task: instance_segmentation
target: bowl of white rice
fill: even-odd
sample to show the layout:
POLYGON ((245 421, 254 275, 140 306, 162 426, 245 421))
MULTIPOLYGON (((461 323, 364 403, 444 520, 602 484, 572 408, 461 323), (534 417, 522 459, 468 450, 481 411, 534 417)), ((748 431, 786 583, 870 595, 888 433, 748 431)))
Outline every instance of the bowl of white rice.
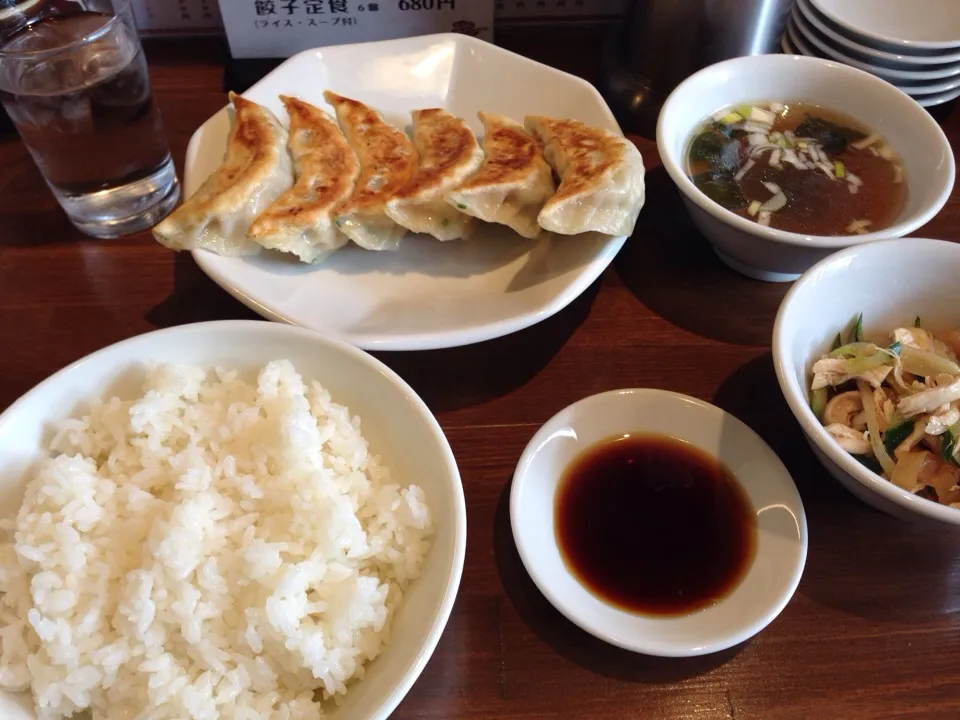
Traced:
POLYGON ((50 377, 0 414, 0 719, 9 720, 68 717, 231 720, 386 718, 412 686, 435 649, 455 601, 464 562, 466 523, 463 489, 452 451, 433 415, 411 388, 385 365, 352 346, 292 326, 254 321, 226 321, 183 326, 142 335, 98 351, 50 377))

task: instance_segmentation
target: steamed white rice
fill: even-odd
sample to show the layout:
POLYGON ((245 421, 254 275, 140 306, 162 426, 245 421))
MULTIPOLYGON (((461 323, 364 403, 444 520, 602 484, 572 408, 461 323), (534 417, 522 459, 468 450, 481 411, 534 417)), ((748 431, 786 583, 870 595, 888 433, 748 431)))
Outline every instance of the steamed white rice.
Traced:
POLYGON ((420 573, 433 523, 421 488, 395 485, 361 434, 360 422, 315 382, 308 387, 288 360, 263 367, 255 384, 243 380, 237 372, 165 365, 148 370, 141 397, 94 402, 88 415, 65 422, 53 442, 54 453, 30 478, 20 513, 0 527, 0 688, 32 692, 39 719, 66 717, 88 707, 94 719, 285 719, 323 717, 323 699, 341 695, 383 648, 404 589, 420 573))

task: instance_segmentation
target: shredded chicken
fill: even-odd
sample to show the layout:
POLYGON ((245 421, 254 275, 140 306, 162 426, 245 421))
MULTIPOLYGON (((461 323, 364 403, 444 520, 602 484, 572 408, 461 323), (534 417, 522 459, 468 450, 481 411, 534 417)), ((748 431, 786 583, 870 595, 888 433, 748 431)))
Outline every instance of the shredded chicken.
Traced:
POLYGON ((932 352, 948 358, 956 362, 957 358, 952 349, 943 342, 935 338, 933 334, 920 328, 897 328, 891 335, 895 342, 899 342, 904 346, 927 352, 932 352))
POLYGON ((896 408, 896 403, 882 386, 876 390, 874 394, 874 399, 876 406, 876 413, 878 422, 881 432, 885 431, 897 423, 896 408))
POLYGON ((811 401, 827 432, 848 453, 865 456, 879 465, 877 472, 902 489, 925 499, 960 508, 960 360, 960 329, 935 335, 924 327, 896 328, 890 335, 892 342, 889 346, 864 340, 862 328, 862 316, 858 316, 852 325, 846 343, 838 342, 834 350, 818 359, 812 367, 811 401), (858 389, 850 390, 854 380, 858 389))
POLYGON ((857 374, 851 374, 847 372, 848 361, 840 358, 824 358, 816 362, 813 367, 814 377, 812 385, 812 390, 839 385, 855 379, 860 379, 865 381, 875 388, 879 388, 892 370, 892 366, 884 366, 857 374))
POLYGON ((904 371, 902 363, 899 357, 894 359, 894 366, 893 371, 890 376, 892 379, 891 385, 902 395, 910 395, 927 389, 927 385, 923 382, 916 380, 915 376, 904 371))
POLYGON ((866 432, 859 432, 843 424, 835 423, 826 426, 826 430, 838 443, 843 449, 852 454, 863 455, 871 452, 871 446, 866 432))
POLYGON ((920 392, 900 400, 897 406, 897 411, 905 418, 910 418, 923 413, 933 413, 940 407, 960 399, 960 377, 946 386, 940 386, 920 392))
POLYGON ((936 411, 928 416, 926 421, 925 432, 930 435, 941 435, 954 425, 960 422, 960 410, 951 404, 946 404, 937 409, 936 411))
POLYGON ((916 328, 897 328, 891 334, 892 341, 899 342, 904 346, 913 347, 920 350, 926 350, 932 348, 932 336, 922 329, 916 328))

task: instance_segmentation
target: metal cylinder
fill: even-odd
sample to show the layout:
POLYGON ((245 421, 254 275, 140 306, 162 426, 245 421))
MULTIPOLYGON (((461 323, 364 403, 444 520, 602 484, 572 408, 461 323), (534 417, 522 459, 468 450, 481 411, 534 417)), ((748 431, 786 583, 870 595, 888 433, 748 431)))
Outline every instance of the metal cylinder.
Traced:
POLYGON ((795 0, 631 0, 624 23, 613 33, 605 52, 603 84, 619 115, 635 118, 644 129, 663 98, 681 81, 698 70, 719 61, 734 57, 778 52, 780 39, 795 0))
POLYGON ((634 0, 628 12, 620 55, 626 70, 647 80, 654 89, 666 93, 689 75, 706 66, 728 58, 777 52, 781 36, 794 0, 634 0))

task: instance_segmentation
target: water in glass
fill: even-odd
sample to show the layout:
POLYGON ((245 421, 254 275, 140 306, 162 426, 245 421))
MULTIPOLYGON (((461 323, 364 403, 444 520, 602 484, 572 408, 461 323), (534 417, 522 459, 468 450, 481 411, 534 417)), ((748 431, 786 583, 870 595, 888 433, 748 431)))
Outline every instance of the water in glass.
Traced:
POLYGON ((102 3, 104 12, 88 9, 97 2, 80 4, 66 0, 52 0, 32 18, 21 19, 18 29, 8 31, 0 49, 0 99, 52 190, 74 225, 90 235, 109 238, 138 231, 156 223, 173 208, 179 196, 179 187, 160 118, 152 96, 145 58, 126 0, 102 3))

